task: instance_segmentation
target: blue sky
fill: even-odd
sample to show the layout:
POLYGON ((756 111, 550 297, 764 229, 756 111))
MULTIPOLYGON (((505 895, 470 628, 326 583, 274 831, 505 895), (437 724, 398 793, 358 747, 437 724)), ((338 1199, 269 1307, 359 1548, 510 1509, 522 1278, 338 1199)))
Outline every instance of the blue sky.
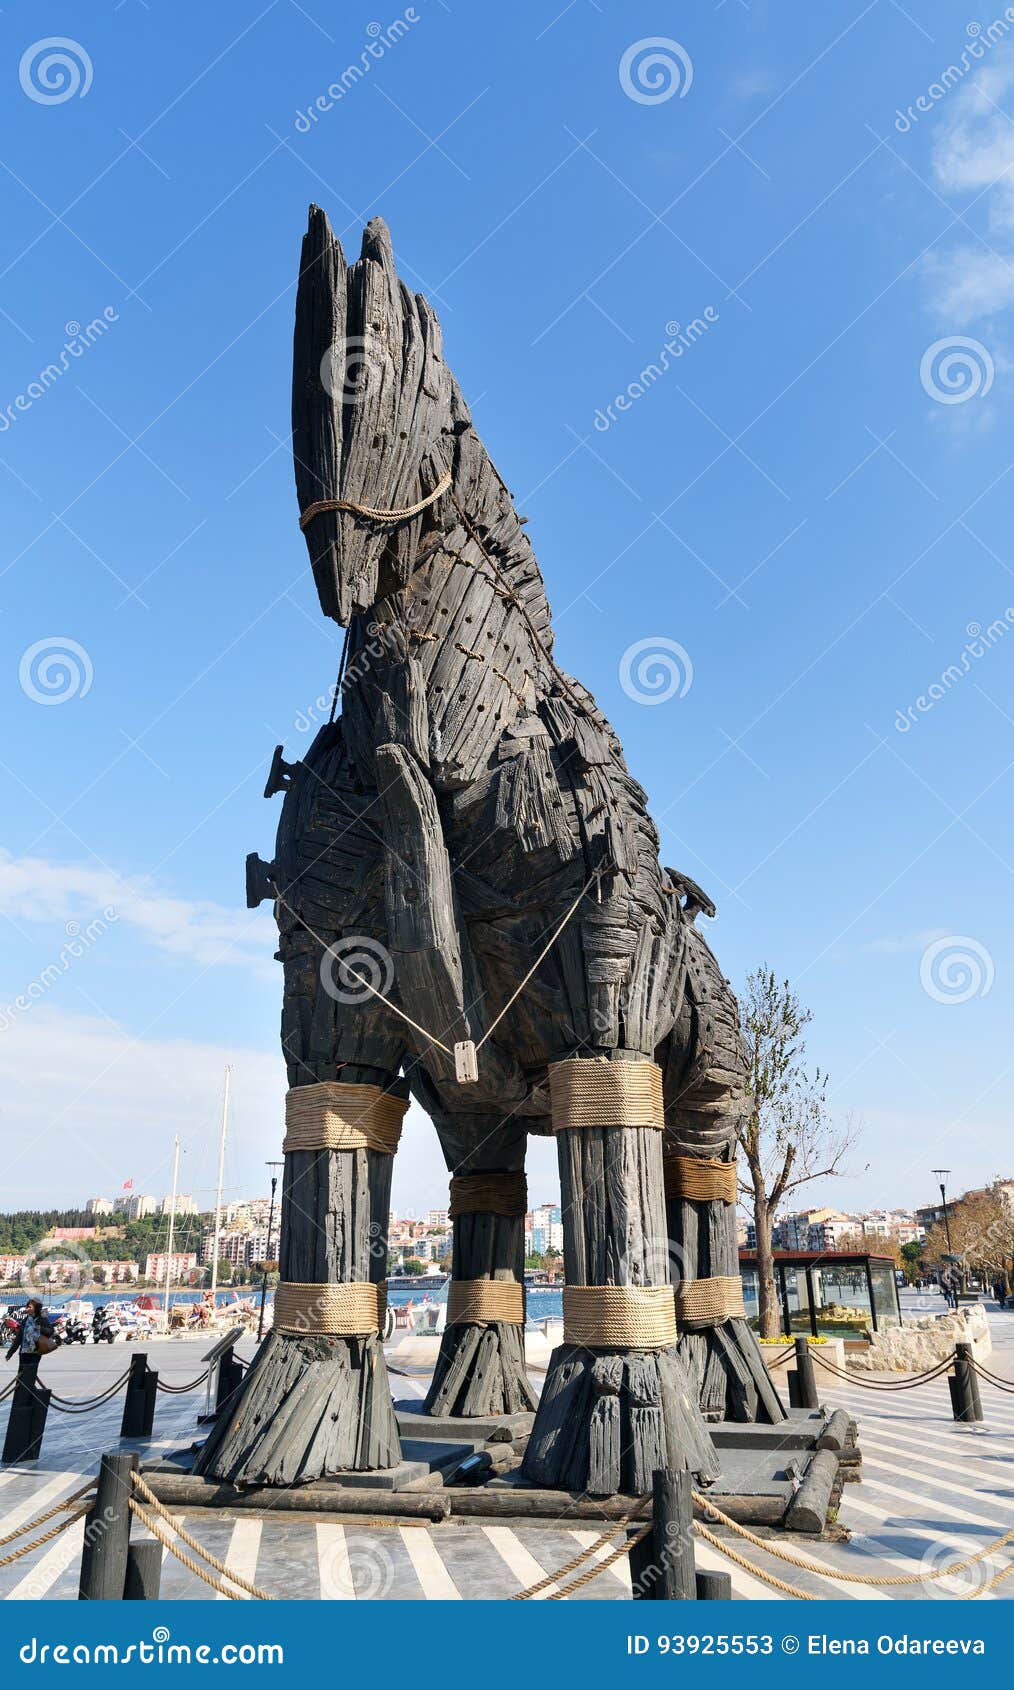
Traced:
MULTIPOLYGON (((846 1207, 928 1201, 933 1165, 950 1165, 955 1189, 1011 1170, 1012 767, 1014 582, 1010 312, 1014 299, 1014 10, 968 20, 944 2, 703 0, 678 8, 605 0, 499 8, 420 0, 415 7, 98 0, 91 6, 10 4, 0 20, 5 112, 0 175, 0 273, 4 855, 0 858, 2 1207, 166 1186, 173 1131, 185 1142, 183 1184, 210 1200, 222 1066, 235 1065, 229 1188, 259 1192, 281 1136, 280 985, 269 912, 243 909, 244 854, 270 856, 279 803, 259 796, 275 741, 298 757, 334 676, 340 634, 320 617, 298 528, 287 441, 294 281, 308 201, 322 203, 354 256, 367 217, 387 217, 402 271, 439 309, 449 358, 528 525, 551 592, 560 660, 590 686, 617 729, 663 834, 663 860, 699 879, 720 906, 710 937, 735 985, 766 959, 814 1009, 810 1052, 830 1072, 835 1110, 863 1126, 848 1178, 814 1192, 846 1207), (679 669, 666 701, 645 703, 633 647, 679 669), (370 65, 325 112, 314 105, 350 63, 370 65), (70 640, 70 670, 49 661, 70 640)), ((400 1208, 440 1203, 446 1182, 434 1138, 414 1120, 394 1175, 400 1208)), ((535 1147, 533 1197, 554 1191, 550 1146, 535 1147)))

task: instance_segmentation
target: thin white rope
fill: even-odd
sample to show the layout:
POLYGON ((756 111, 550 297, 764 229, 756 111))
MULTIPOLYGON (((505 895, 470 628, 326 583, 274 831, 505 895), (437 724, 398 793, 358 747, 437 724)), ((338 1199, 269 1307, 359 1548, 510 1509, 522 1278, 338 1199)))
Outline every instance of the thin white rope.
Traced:
POLYGON ((476 1044, 476 1052, 486 1042, 524 989, 569 922, 592 885, 599 879, 600 872, 597 868, 584 886, 534 963, 517 988, 491 1024, 476 1044))

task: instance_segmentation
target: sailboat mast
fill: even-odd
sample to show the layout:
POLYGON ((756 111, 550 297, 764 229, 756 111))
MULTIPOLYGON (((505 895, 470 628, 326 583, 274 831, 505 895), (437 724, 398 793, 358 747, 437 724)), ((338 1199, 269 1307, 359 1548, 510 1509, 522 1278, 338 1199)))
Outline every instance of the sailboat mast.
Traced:
POLYGON ((217 1287, 220 1237, 221 1227, 221 1208, 230 1083, 231 1067, 226 1065, 224 1075, 224 1089, 220 1136, 216 1196, 211 1285, 211 1297, 212 1317, 214 1312, 217 1287))
POLYGON ((174 1142, 173 1174, 166 1258, 166 1267, 163 1309, 163 1325, 165 1332, 169 1331, 169 1308, 170 1282, 172 1262, 178 1182, 180 1147, 179 1135, 175 1135, 174 1142))

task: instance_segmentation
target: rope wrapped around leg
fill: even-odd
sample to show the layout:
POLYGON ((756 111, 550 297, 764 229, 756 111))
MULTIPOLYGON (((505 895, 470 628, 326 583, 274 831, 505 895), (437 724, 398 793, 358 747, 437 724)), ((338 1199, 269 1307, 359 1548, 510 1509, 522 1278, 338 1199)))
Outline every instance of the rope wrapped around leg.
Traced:
POLYGON ((484 1171, 479 1173, 451 1177, 450 1186, 449 1214, 452 1219, 464 1213, 491 1213, 507 1218, 521 1218, 527 1213, 527 1182, 523 1172, 496 1171, 484 1171))
POLYGON ((737 1275, 684 1281, 676 1288, 675 1305, 680 1325, 687 1328, 699 1328, 720 1325, 730 1319, 745 1318, 745 1311, 741 1278, 737 1275))
POLYGON ((667 1199, 682 1198, 694 1201, 719 1201, 733 1205, 738 1199, 737 1162, 674 1155, 664 1156, 663 1163, 665 1195, 667 1199))
POLYGON ((661 1129, 664 1124, 661 1071, 655 1063, 643 1061, 611 1061, 588 1058, 567 1060, 549 1065, 549 1075, 553 1131, 592 1127, 640 1127, 661 1129))
POLYGON ((672 1347, 678 1341, 676 1314, 671 1287, 565 1286, 563 1291, 564 1343, 595 1348, 648 1350, 672 1347))
POLYGON ((514 1280, 481 1279, 451 1280, 448 1293, 447 1325, 462 1324, 482 1325, 499 1324, 525 1325, 524 1286, 514 1280))
POLYGON ((377 1086, 330 1081, 290 1089, 286 1095, 286 1134, 282 1148, 285 1153, 318 1149, 339 1150, 367 1149, 391 1155, 396 1152, 400 1138, 402 1121, 408 1106, 407 1101, 377 1086))
POLYGON ((370 1282, 356 1282, 335 1284, 290 1282, 278 1285, 275 1299, 274 1330, 290 1334, 362 1337, 382 1331, 386 1308, 386 1288, 370 1282))

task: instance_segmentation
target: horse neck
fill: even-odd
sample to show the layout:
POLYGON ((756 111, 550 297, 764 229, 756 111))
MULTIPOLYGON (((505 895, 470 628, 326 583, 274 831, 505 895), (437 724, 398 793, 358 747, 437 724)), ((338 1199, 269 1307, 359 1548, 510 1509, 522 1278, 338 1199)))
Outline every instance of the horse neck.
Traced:
POLYGON ((441 509, 441 526, 431 528, 419 550, 406 585, 378 602, 369 613, 352 619, 342 716, 364 774, 370 747, 394 739, 409 746, 426 766, 438 790, 453 791, 479 777, 496 759, 498 744, 520 718, 531 716, 554 686, 549 608, 538 567, 504 488, 500 509, 483 502, 476 517, 456 486, 441 509))

